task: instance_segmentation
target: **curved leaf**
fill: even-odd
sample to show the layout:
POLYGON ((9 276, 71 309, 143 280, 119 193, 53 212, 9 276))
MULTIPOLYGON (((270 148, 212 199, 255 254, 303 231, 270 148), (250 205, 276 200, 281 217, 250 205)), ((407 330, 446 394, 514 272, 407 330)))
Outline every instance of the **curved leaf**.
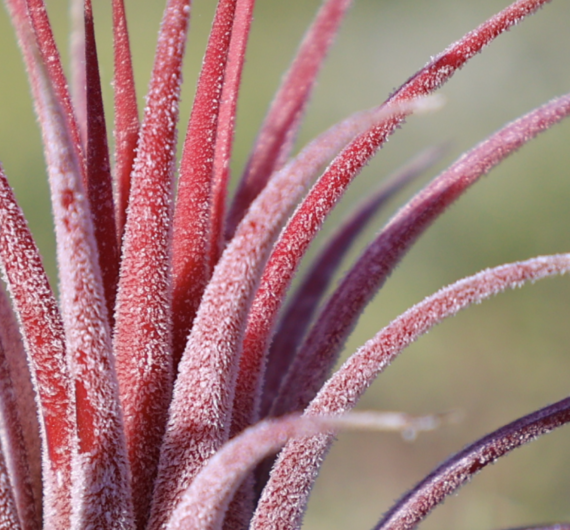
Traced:
MULTIPOLYGON (((545 277, 570 271, 570 253, 536 258, 486 270, 457 282, 441 290, 405 312, 354 353, 326 383, 304 412, 308 415, 342 414, 351 410, 364 392, 375 379, 404 348, 438 323, 462 309, 509 288, 520 286, 524 281, 534 281, 545 277)), ((260 530, 270 525, 281 528, 299 528, 309 494, 324 456, 332 441, 331 436, 321 435, 290 442, 280 454, 258 504, 251 528, 260 530)))
POLYGON ((43 499, 45 510, 43 517, 44 524, 56 528, 68 528, 71 513, 71 475, 72 459, 76 446, 75 404, 71 376, 68 369, 63 325, 57 304, 48 282, 39 253, 20 209, 2 170, 0 168, 0 258, 2 269, 18 317, 39 404, 38 408, 42 439, 43 499))
POLYGON ((418 523, 429 514, 431 510, 485 467, 516 448, 537 438, 570 421, 570 397, 534 412, 511 423, 478 440, 450 458, 431 473, 393 506, 375 527, 375 530, 410 530, 417 527, 418 523))
POLYGON ((25 530, 40 529, 40 512, 36 512, 36 506, 30 473, 27 462, 27 456, 23 430, 19 412, 16 394, 2 340, 0 339, 0 470, 0 510, 1 516, 0 528, 11 528, 6 525, 6 521, 12 519, 11 511, 17 512, 17 526, 25 530), (13 501, 13 508, 10 502, 9 496, 13 501))
POLYGON ((40 428, 35 393, 30 369, 28 365, 26 353, 16 318, 3 287, 0 287, 0 341, 3 345, 15 399, 15 406, 22 431, 27 471, 31 485, 36 515, 40 517, 42 509, 41 448, 40 428))
MULTIPOLYGON (((266 266, 249 315, 244 341, 242 364, 248 368, 241 372, 248 375, 250 394, 259 395, 262 384, 265 359, 279 311, 299 263, 328 215, 354 178, 410 112, 404 112, 379 123, 357 137, 337 156, 311 190, 290 220, 276 243, 266 266)), ((438 88, 472 57, 499 35, 528 15, 537 10, 547 0, 519 0, 482 24, 436 57, 392 95, 385 105, 390 105, 427 95, 438 88)), ((255 414, 251 406, 248 410, 255 414)))
POLYGON ((442 148, 432 148, 421 153, 400 169, 386 179, 377 190, 372 192, 368 198, 355 206, 353 213, 338 226, 322 248, 288 304, 275 335, 269 351, 260 413, 263 418, 268 414, 282 381, 294 359, 296 351, 308 328, 319 304, 346 254, 361 231, 365 229, 370 221, 394 195, 440 159, 443 152, 442 148))
POLYGON ((274 410, 276 415, 295 410, 303 410, 318 391, 330 372, 347 337, 365 306, 386 280, 399 261, 418 238, 439 216, 473 184, 500 162, 538 134, 547 130, 570 114, 570 94, 550 102, 507 125, 464 155, 419 193, 393 217, 345 277, 326 304, 302 346, 284 382, 279 400, 274 410))
MULTIPOLYGON (((376 120, 386 116, 388 110, 382 109, 357 115, 332 128, 315 140, 296 158, 275 176, 253 204, 222 256, 206 289, 180 365, 169 413, 169 420, 161 455, 159 474, 155 490, 154 505, 166 508, 159 518, 165 518, 178 497, 211 454, 228 439, 230 423, 240 412, 232 403, 247 312, 272 244, 288 215, 321 167, 350 139, 376 120)), ((245 411, 248 420, 251 415, 245 411)))

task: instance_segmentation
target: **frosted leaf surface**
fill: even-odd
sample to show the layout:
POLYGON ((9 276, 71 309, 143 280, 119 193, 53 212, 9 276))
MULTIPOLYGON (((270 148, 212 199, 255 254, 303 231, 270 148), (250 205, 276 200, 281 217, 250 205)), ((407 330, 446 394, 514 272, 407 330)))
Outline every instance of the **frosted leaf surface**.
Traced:
POLYGON ((324 382, 336 360, 339 352, 365 306, 381 286, 399 261, 418 238, 443 212, 483 175, 523 145, 570 114, 570 95, 565 95, 550 102, 507 125, 460 158, 455 163, 421 191, 396 214, 354 265, 326 304, 304 342, 284 383, 281 403, 275 412, 279 414, 289 411, 304 409, 324 382))
POLYGON ((19 530, 22 528, 19 523, 18 515, 13 494, 13 488, 8 474, 5 460, 2 452, 0 449, 0 530, 19 530))
MULTIPOLYGON (((570 271, 570 254, 542 257, 489 269, 459 281, 441 290, 405 312, 366 343, 344 363, 323 387, 305 411, 306 415, 340 414, 351 410, 368 387, 375 379, 404 348, 441 321, 474 303, 479 302, 505 289, 519 286, 524 282, 570 271)), ((270 521, 282 528, 298 528, 309 493, 325 454, 332 441, 331 436, 320 435, 290 442, 281 453, 272 471, 269 481, 264 490, 252 523, 252 529, 261 529, 270 521)))
POLYGON ((82 180, 80 165, 75 153, 65 118, 48 80, 40 66, 38 76, 40 121, 46 153, 56 232, 62 310, 69 363, 74 380, 79 454, 88 453, 102 471, 111 468, 115 470, 119 491, 110 496, 107 488, 88 482, 98 478, 81 468, 80 460, 74 462, 74 487, 72 491, 75 525, 99 516, 104 508, 119 527, 128 527, 132 514, 122 422, 116 378, 111 359, 111 339, 101 274, 91 215, 82 180), (86 499, 85 493, 89 487, 99 490, 97 498, 86 499), (114 449, 109 451, 109 438, 114 449))
MULTIPOLYGON (((0 497, 7 497, 7 492, 3 489, 6 485, 11 488, 10 496, 13 500, 13 508, 21 525, 24 530, 33 530, 39 527, 40 518, 32 489, 32 483, 28 465, 20 412, 17 405, 16 395, 4 349, 3 342, 0 337, 0 450, 3 460, 0 471, 0 475, 5 474, 0 480, 4 483, 0 488, 0 497)), ((3 516, 7 516, 11 507, 4 505, 0 509, 5 508, 7 512, 1 512, 3 516)), ((41 489, 35 493, 41 495, 41 489)), ((0 529, 3 525, 0 521, 0 529)))
MULTIPOLYGON (((360 113, 326 132, 309 145, 298 157, 276 175, 253 204, 219 261, 202 299, 186 349, 179 367, 161 459, 160 469, 153 506, 170 506, 202 465, 229 435, 235 381, 247 311, 272 243, 286 218, 322 166, 350 139, 378 117, 378 112, 360 113)), ((153 524, 166 515, 157 512, 153 524)))
POLYGON ((151 494, 173 381, 171 349, 171 283, 170 274, 173 177, 182 62, 189 19, 189 0, 169 0, 164 13, 150 86, 140 134, 137 156, 133 171, 125 232, 117 302, 114 346, 132 479, 133 497, 137 526, 143 527, 148 517, 151 494))
POLYGON ((18 37, 19 44, 23 54, 32 88, 33 95, 37 102, 38 95, 34 86, 37 81, 37 74, 33 62, 39 59, 33 57, 35 53, 39 53, 41 57, 40 61, 46 70, 47 75, 53 84, 56 96, 64 112, 69 129, 71 134, 76 155, 80 160, 84 173, 84 158, 80 135, 67 86, 67 81, 64 74, 59 53, 54 38, 46 9, 42 0, 7 0, 6 3, 18 37), (30 46, 37 48, 33 53, 30 46))
POLYGON ((248 473, 264 458, 276 452, 292 437, 306 436, 343 429, 355 430, 396 431, 422 426, 432 428, 433 423, 438 421, 435 417, 414 418, 400 413, 359 412, 341 416, 290 416, 262 421, 244 431, 221 447, 200 472, 184 493, 166 528, 170 530, 181 529, 212 530, 221 528, 224 514, 236 490, 248 473))
POLYGON ((124 4, 123 0, 113 0, 114 73, 113 83, 114 91, 114 106, 115 114, 114 133, 115 137, 114 176, 116 194, 117 232, 120 240, 124 229, 130 188, 131 171, 134 163, 139 130, 138 108, 137 104, 130 48, 124 4))
POLYGON ((31 481, 36 513, 41 513, 41 505, 42 489, 41 478, 40 431, 35 393, 32 382, 32 378, 17 320, 4 289, 0 285, 0 340, 3 345, 15 399, 15 405, 17 409, 26 451, 26 461, 31 481))
POLYGON ((39 402, 39 417, 43 451, 42 461, 45 505, 44 523, 65 528, 68 524, 71 511, 70 486, 71 482, 71 455, 76 443, 76 437, 73 394, 67 362, 63 326, 57 305, 46 276, 39 253, 4 174, 0 170, 0 255, 3 274, 12 298, 14 307, 19 320, 35 391, 39 402))
POLYGON ((180 169, 177 198, 173 226, 172 264, 173 284, 172 304, 173 308, 173 344, 174 366, 176 367, 184 349, 189 331, 205 287, 214 267, 211 261, 212 225, 214 221, 211 217, 213 174, 220 103, 237 0, 220 0, 206 50, 185 142, 180 169))
POLYGON ((231 39, 228 51, 227 67, 224 78, 217 131, 213 171, 211 218, 212 233, 210 240, 210 262, 212 267, 216 264, 223 249, 227 191, 227 186, 229 178, 229 169, 234 135, 238 96, 247 45, 255 0, 238 0, 231 33, 231 39))
MULTIPOLYGON (((273 325, 275 318, 295 269, 302 255, 301 249, 306 249, 311 239, 315 235, 321 223, 334 204, 319 196, 333 180, 331 187, 343 187, 347 182, 339 184, 334 177, 330 178, 329 167, 310 191, 282 232, 270 256, 251 306, 243 342, 244 354, 241 359, 233 409, 232 434, 239 432, 257 420, 261 396, 261 389, 263 378, 265 346, 267 346, 268 334, 273 325)), ((321 164, 360 134, 376 124, 392 120, 403 113, 408 114, 415 110, 429 108, 435 102, 423 100, 397 102, 358 114, 334 127, 310 144, 305 152, 312 157, 321 156, 321 164)), ((311 164, 320 160, 316 157, 311 164)), ((273 178, 277 179, 281 172, 273 178)))
MULTIPOLYGON (((398 171, 386 179, 379 188, 371 193, 369 198, 356 205, 352 214, 338 226, 324 245, 300 284, 295 294, 288 303, 286 311, 281 319, 269 352, 262 399, 261 416, 266 416, 277 394, 281 382, 294 358, 296 351, 329 284, 341 263, 343 258, 358 235, 390 198, 418 176, 441 157, 442 149, 432 148, 421 153, 398 171)), ((282 414, 270 414, 277 417, 282 414)))
POLYGON ((87 120, 86 164, 87 185, 85 189, 89 204, 88 214, 92 219, 93 232, 97 253, 94 257, 98 262, 109 324, 112 328, 119 269, 119 248, 115 220, 115 213, 105 118, 101 89, 101 85, 95 40, 95 34, 91 1, 85 0, 85 53, 87 120))

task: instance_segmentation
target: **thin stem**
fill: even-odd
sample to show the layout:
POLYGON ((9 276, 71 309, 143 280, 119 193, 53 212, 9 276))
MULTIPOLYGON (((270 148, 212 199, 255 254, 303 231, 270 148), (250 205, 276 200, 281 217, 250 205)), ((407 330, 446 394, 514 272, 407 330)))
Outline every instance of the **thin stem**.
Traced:
POLYGON ((511 423, 478 440, 450 458, 431 473, 393 506, 376 526, 374 530, 411 530, 448 496, 488 465, 517 448, 565 424, 570 422, 570 397, 534 412, 511 423))

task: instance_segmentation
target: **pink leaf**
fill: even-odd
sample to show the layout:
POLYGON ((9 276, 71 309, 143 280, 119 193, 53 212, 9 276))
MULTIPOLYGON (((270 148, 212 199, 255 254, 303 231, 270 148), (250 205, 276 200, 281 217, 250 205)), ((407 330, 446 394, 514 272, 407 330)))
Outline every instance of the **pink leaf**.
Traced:
POLYGON ((170 268, 172 200, 181 69, 190 12, 189 0, 169 0, 163 18, 132 178, 128 212, 125 230, 117 304, 114 346, 132 478, 133 497, 137 527, 143 528, 148 517, 152 485, 156 472, 159 448, 163 435, 173 379, 171 348, 171 291, 170 268))
POLYGON ((194 480, 185 492, 166 526, 167 530, 193 529, 198 530, 216 530, 220 528, 225 514, 233 495, 242 481, 255 465, 267 456, 276 452, 293 436, 308 436, 332 428, 325 419, 293 416, 264 421, 248 429, 222 447, 211 459, 194 480))
MULTIPOLYGON (((252 324, 252 312, 257 318, 261 309, 259 302, 259 289, 252 303, 243 342, 244 354, 240 359, 239 374, 237 381, 234 400, 231 432, 232 436, 236 434, 257 420, 258 410, 261 397, 261 383, 263 378, 264 362, 263 356, 258 355, 259 351, 251 348, 251 337, 255 332, 257 323, 252 324)), ((340 146, 345 144, 371 125, 382 122, 402 113, 409 113, 416 109, 425 109, 427 101, 422 100, 417 101, 397 102, 363 113, 357 114, 338 125, 330 129, 319 138, 310 144, 304 152, 313 166, 313 171, 318 170, 319 165, 314 164, 315 160, 322 163, 327 159, 323 157, 327 152, 331 155, 339 150, 340 146)), ((297 202, 300 196, 291 192, 283 197, 297 202)), ((267 186, 271 186, 274 179, 287 174, 284 167, 270 182, 267 186)), ((290 270, 292 263, 286 261, 283 272, 287 274, 290 270)), ((268 215, 276 215, 278 206, 274 206, 272 210, 268 210, 268 215)), ((305 232, 303 227, 297 234, 298 239, 303 239, 305 232)), ((304 203, 302 203, 293 217, 297 216, 304 203)), ((283 239, 283 231, 277 244, 283 239)), ((299 162, 306 163, 300 156, 299 162)), ((268 265, 264 266, 266 275, 268 265)), ((276 246, 272 251, 274 256, 276 246)), ((317 183, 309 194, 313 192, 317 183)), ((281 201, 286 204, 282 197, 281 201)))
POLYGON ((13 494, 13 488, 8 474, 5 460, 2 452, 0 449, 0 512, 3 516, 0 520, 0 530, 20 530, 19 519, 13 494))
POLYGON ((84 189, 80 166, 63 111, 42 65, 37 63, 37 102, 46 154, 56 233, 57 253, 59 269, 62 312, 66 340, 68 360, 74 381, 78 445, 77 452, 66 448, 73 456, 72 524, 81 525, 108 526, 109 517, 117 527, 132 527, 132 513, 127 462, 117 383, 112 360, 111 339, 92 218, 84 189), (113 482, 109 483, 106 476, 114 476, 113 482))
POLYGON ((315 434, 323 429, 323 425, 317 421, 312 424, 303 420, 298 416, 262 422, 248 429, 222 447, 212 458, 196 477, 183 495, 166 527, 169 530, 193 529, 206 530, 220 529, 228 506, 239 485, 256 464, 265 457, 277 451, 293 436, 315 434))
POLYGON ((157 510, 151 523, 152 528, 159 527, 180 494, 205 461, 228 437, 237 367, 248 309, 271 246, 287 216, 322 166, 350 139, 389 111, 361 113, 332 128, 314 141, 295 159, 275 176, 253 204, 222 256, 206 289, 180 365, 169 415, 169 422, 161 455, 161 460, 153 504, 157 510))
POLYGON ((288 416, 277 419, 265 420, 247 429, 220 448, 196 477, 192 483, 184 493, 166 528, 170 530, 181 529, 212 530, 220 528, 224 514, 233 495, 248 473, 264 458, 278 451, 290 438, 307 436, 343 429, 405 432, 406 429, 430 430, 436 427, 440 420, 435 416, 427 416, 416 418, 400 413, 357 412, 341 416, 288 416))
POLYGON ((41 448, 40 430, 35 392, 33 387, 32 378, 16 317, 13 312, 3 288, 0 288, 0 340, 3 344, 15 398, 15 404, 20 422, 25 449, 26 459, 35 505, 35 512, 39 518, 42 511, 41 448))
POLYGON ((293 360, 297 349, 307 330, 315 312, 349 248, 367 224, 389 200, 405 186, 418 177, 427 169, 441 158, 444 151, 440 148, 432 148, 421 153, 395 173, 387 178, 378 189, 370 194, 369 198, 356 205, 351 216, 345 219, 323 246, 310 269, 305 275, 294 296, 288 304, 286 311, 281 319, 269 352, 263 391, 261 410, 261 417, 266 416, 279 389, 280 384, 293 360))
POLYGON ((351 4, 351 0, 325 0, 307 33, 288 72, 285 76, 268 112, 260 131, 228 217, 227 238, 231 237, 250 204, 265 185, 274 171, 281 168, 289 156, 304 112, 316 81, 317 76, 344 17, 351 4))
MULTIPOLYGON (((272 335, 278 312, 300 261, 327 216, 353 179, 404 119, 408 113, 404 112, 374 126, 351 142, 334 160, 294 214, 275 245, 265 269, 250 313, 244 341, 242 365, 247 366, 247 370, 241 370, 253 381, 247 385, 254 394, 260 393, 264 360, 272 335)), ((438 56, 408 81, 389 98, 388 105, 426 95, 438 88, 452 76, 454 72, 495 38, 526 16, 537 10, 547 0, 519 0, 469 33, 438 56)))
POLYGON ((8 515, 9 511, 4 511, 9 506, 2 506, 6 501, 6 483, 11 489, 9 496, 13 497, 14 510, 17 514, 18 526, 26 530, 40 529, 41 512, 36 512, 36 506, 30 473, 28 468, 25 441, 14 387, 2 340, 0 340, 0 451, 1 455, 0 478, 0 513, 2 514, 0 528, 12 528, 4 526, 5 518, 9 519, 13 517, 8 515))
POLYGON ((45 6, 43 0, 8 0, 6 1, 18 38, 19 44, 22 50, 27 69, 34 98, 38 97, 34 86, 37 82, 33 54, 30 48, 34 42, 37 47, 42 58, 41 62, 47 70, 47 74, 54 88, 59 104, 64 110, 68 126, 71 133, 76 154, 82 165, 82 172, 86 171, 84 165, 85 163, 79 130, 75 118, 59 53, 56 46, 45 6))
MULTIPOLYGON (((523 283, 570 271, 570 254, 541 257, 489 269, 459 281, 441 290, 405 312, 354 353, 328 381, 305 411, 307 415, 333 415, 348 412, 354 407, 365 390, 402 350, 435 325, 465 308, 506 289, 519 286, 523 283)), ((280 528, 299 528, 308 496, 319 467, 332 440, 330 436, 320 435, 289 443, 280 455, 264 490, 251 526, 252 530, 266 528, 268 524, 280 528)))
POLYGON ((304 409, 327 378, 347 337, 366 304, 383 284, 398 262, 417 239, 443 212, 483 175, 523 145, 570 114, 570 94, 550 102, 509 124, 464 155, 403 207, 381 232, 345 277, 324 308, 301 348, 293 366, 287 376, 282 389, 280 402, 273 412, 278 415, 290 411, 304 409))

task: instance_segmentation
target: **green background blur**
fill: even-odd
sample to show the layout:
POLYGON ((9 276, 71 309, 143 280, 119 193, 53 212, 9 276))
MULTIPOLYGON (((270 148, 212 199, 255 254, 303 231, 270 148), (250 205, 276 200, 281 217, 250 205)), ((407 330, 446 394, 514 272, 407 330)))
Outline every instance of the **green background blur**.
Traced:
MULTIPOLYGON (((404 411, 421 414, 458 408, 465 412, 464 422, 422 435, 412 444, 390 434, 342 434, 324 466, 309 507, 304 527, 311 530, 370 528, 393 501, 446 457, 476 438, 521 415, 568 396, 570 363, 570 278, 556 278, 501 295, 451 319, 412 346, 382 375, 365 396, 361 408, 404 411)), ((347 355, 402 311, 444 285, 484 268, 541 254, 570 251, 570 121, 547 132, 486 177, 435 224, 410 253, 363 316, 345 351, 347 355)), ((548 100, 570 90, 570 1, 557 0, 499 39, 442 88, 448 104, 438 113, 410 119, 362 174, 325 227, 325 233, 376 183, 422 148, 451 140, 449 156, 423 179, 424 184, 459 155, 505 123, 548 100)), ((351 112, 376 105, 434 55, 507 4, 507 0, 356 0, 322 73, 299 140, 299 145, 351 112)), ((425 521, 423 528, 491 529, 570 519, 570 428, 563 429, 523 448, 487 470, 437 510, 425 521)), ((55 285, 52 230, 42 151, 23 68, 5 11, 0 11, 0 158, 37 238, 55 285)), ((275 88, 319 2, 315 0, 258 0, 240 103, 233 170, 238 175, 275 88)), ((139 96, 142 107, 163 2, 155 0, 127 0, 139 96)), ((197 0, 194 7, 182 99, 181 139, 190 110, 195 84, 215 1, 197 0)), ((106 108, 111 109, 111 42, 109 2, 94 0, 106 108)), ((65 61, 67 57, 68 8, 63 0, 47 1, 65 61)), ((390 215, 414 190, 403 192, 357 243, 352 259, 390 215)))

